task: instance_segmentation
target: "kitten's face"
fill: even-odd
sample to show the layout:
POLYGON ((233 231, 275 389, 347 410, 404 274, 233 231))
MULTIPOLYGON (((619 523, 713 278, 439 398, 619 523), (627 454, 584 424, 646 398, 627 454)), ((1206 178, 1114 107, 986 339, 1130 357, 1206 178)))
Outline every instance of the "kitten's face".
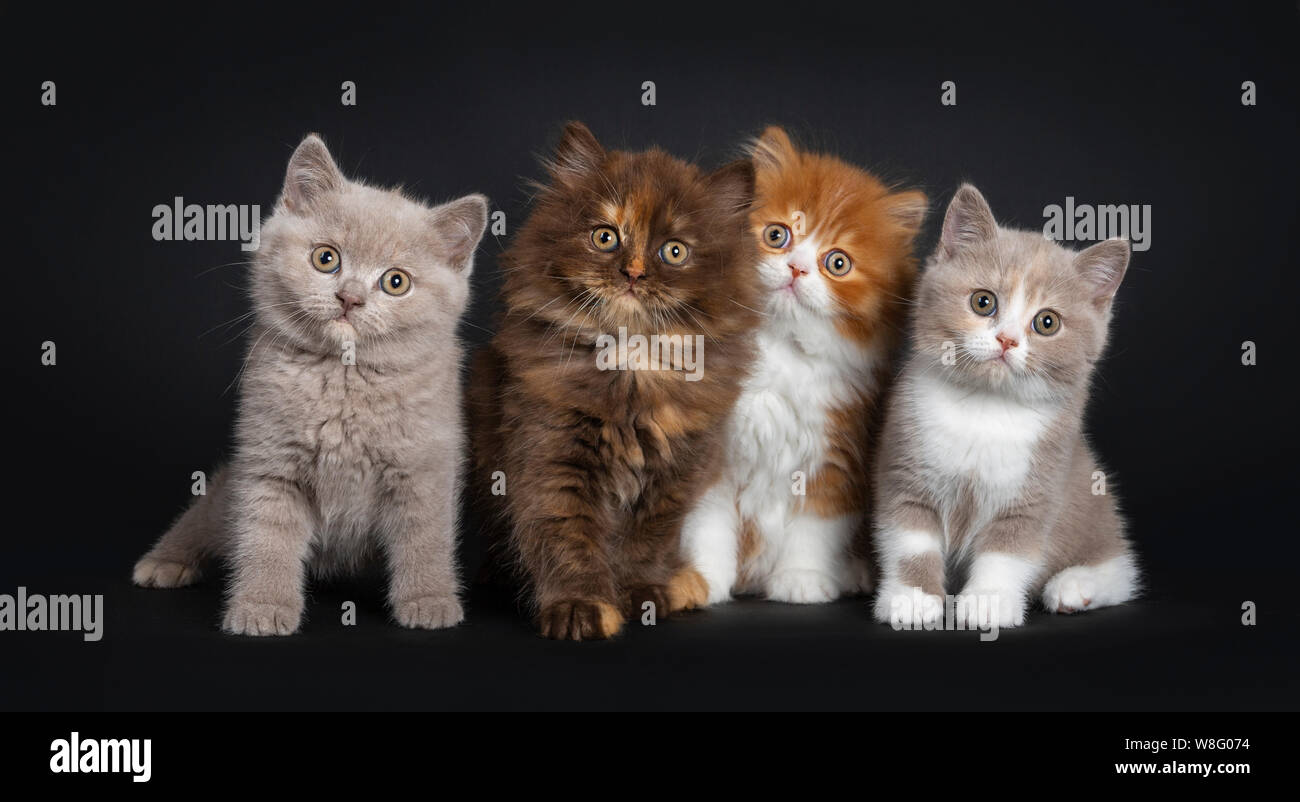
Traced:
POLYGON ((542 189, 527 225, 506 259, 512 280, 529 285, 520 297, 536 299, 541 315, 567 326, 590 326, 609 332, 622 325, 639 330, 700 330, 714 314, 724 314, 729 299, 750 297, 743 287, 743 264, 753 253, 743 234, 744 216, 752 197, 752 167, 742 161, 709 174, 658 149, 636 153, 604 150, 585 127, 574 122, 566 130, 550 167, 553 182, 542 189))
POLYGON ((338 353, 345 342, 354 342, 360 357, 367 346, 395 347, 406 338, 453 332, 466 304, 473 251, 486 224, 486 199, 472 195, 431 210, 395 191, 372 188, 343 178, 319 138, 307 137, 292 157, 281 200, 264 227, 251 289, 259 317, 281 337, 309 351, 338 353))
POLYGON ((768 128, 752 148, 757 180, 757 204, 750 216, 751 233, 761 247, 757 271, 769 316, 798 324, 820 319, 835 322, 844 334, 869 334, 871 323, 904 293, 915 269, 911 247, 926 210, 926 196, 916 191, 894 193, 868 173, 832 157, 797 151, 781 128, 768 128))
POLYGON ((976 388, 997 390, 1029 400, 1062 399, 1084 387, 1105 345, 1112 298, 1126 270, 1129 251, 1126 240, 1108 240, 1077 254, 1048 240, 1040 234, 999 228, 981 195, 971 186, 962 187, 949 208, 940 245, 924 274, 918 296, 914 332, 918 353, 935 360, 943 374, 976 388))

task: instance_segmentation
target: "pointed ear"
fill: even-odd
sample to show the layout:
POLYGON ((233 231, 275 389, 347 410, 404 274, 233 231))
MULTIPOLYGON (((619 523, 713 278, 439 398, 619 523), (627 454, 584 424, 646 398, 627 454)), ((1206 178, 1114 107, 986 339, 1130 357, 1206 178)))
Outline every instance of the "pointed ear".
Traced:
POLYGON ((1130 244, 1126 238, 1111 238, 1091 246, 1076 255, 1074 261, 1075 268, 1088 284, 1092 291, 1094 304, 1099 308, 1104 308, 1109 305, 1125 274, 1130 258, 1130 244))
POLYGON ((982 195, 973 185, 963 184, 955 194, 947 209, 943 223, 940 241, 940 245, 945 255, 950 257, 971 245, 989 240, 997 235, 997 223, 990 208, 982 195))
POLYGON ((928 210, 928 199, 924 194, 916 189, 904 192, 890 194, 888 198, 890 216, 903 230, 908 235, 914 236, 920 229, 928 210))
POLYGON ((565 127, 552 159, 547 162, 547 169, 555 179, 560 180, 589 173, 599 168, 605 159, 606 153, 593 134, 583 123, 575 121, 568 123, 565 127))
POLYGON ((310 133, 297 147, 290 159, 280 200, 287 209, 297 212, 309 207, 325 194, 341 189, 346 181, 320 137, 310 133))
POLYGON ((776 126, 768 126, 760 136, 751 143, 750 149, 751 159, 758 168, 775 169, 788 162, 797 152, 793 142, 783 128, 776 126))
POLYGON ((484 233, 488 217, 488 199, 480 194, 471 194, 435 207, 430 211, 433 231, 437 248, 446 256, 451 267, 458 272, 471 267, 474 253, 484 233))
POLYGON ((704 177, 705 184, 716 205, 727 212, 742 212, 748 209, 753 202, 755 191, 755 167, 749 160, 737 160, 727 164, 704 177))

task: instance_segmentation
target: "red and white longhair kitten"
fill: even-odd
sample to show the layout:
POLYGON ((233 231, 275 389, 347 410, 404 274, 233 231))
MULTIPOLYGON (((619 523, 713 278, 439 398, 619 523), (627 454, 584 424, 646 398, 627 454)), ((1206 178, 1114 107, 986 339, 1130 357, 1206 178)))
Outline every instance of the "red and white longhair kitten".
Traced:
POLYGON ((690 568, 677 581, 697 586, 695 595, 711 604, 749 593, 784 602, 815 603, 870 590, 868 563, 869 449, 879 399, 906 315, 906 303, 917 271, 912 245, 927 210, 927 199, 920 191, 894 191, 868 173, 831 156, 798 150, 781 128, 770 127, 751 146, 758 196, 749 220, 761 252, 753 277, 762 287, 764 321, 758 333, 759 357, 729 421, 726 465, 684 523, 683 548, 690 568))

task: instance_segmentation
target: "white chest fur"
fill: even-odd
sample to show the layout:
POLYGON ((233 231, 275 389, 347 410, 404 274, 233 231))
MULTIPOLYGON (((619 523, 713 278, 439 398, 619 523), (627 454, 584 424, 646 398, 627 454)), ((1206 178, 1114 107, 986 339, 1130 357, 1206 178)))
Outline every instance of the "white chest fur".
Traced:
POLYGON ((959 486, 972 487, 983 512, 988 513, 1001 509, 1018 497, 1032 464, 1034 449, 1051 420, 1051 410, 1030 405, 1002 395, 959 387, 939 377, 919 376, 908 387, 924 475, 933 493, 940 498, 949 498, 959 486))
POLYGON ((810 350, 808 342, 801 343, 786 332, 766 330, 758 336, 759 356, 732 415, 730 430, 729 461, 742 515, 752 521, 784 516, 794 500, 792 489, 796 470, 811 477, 826 457, 828 413, 851 402, 873 382, 872 355, 857 348, 845 349, 837 334, 829 331, 828 348, 810 350))

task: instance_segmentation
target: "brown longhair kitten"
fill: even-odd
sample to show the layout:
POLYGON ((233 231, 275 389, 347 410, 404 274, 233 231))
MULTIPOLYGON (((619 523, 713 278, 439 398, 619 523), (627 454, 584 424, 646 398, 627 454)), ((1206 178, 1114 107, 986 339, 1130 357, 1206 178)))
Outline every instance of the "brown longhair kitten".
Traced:
POLYGON ((625 616, 653 601, 658 617, 700 601, 671 581, 680 566, 679 537, 684 514, 719 465, 722 425, 752 359, 751 335, 758 319, 752 268, 755 256, 745 217, 753 195, 753 167, 740 161, 708 174, 658 149, 635 153, 605 150, 583 124, 569 124, 548 167, 551 183, 539 187, 533 211, 503 258, 505 315, 490 346, 476 357, 471 402, 478 490, 504 478, 504 495, 492 496, 506 529, 505 546, 531 591, 541 633, 550 638, 580 640, 610 637, 621 629, 625 616))

